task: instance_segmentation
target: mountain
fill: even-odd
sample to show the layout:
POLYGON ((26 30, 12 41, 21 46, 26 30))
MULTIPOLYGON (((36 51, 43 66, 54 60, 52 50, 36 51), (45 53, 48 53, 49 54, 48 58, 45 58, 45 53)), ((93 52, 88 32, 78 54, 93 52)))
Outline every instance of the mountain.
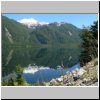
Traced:
POLYGON ((75 43, 80 43, 81 41, 80 37, 81 31, 82 30, 78 28, 71 24, 66 23, 62 22, 61 23, 53 22, 55 23, 51 23, 47 25, 38 26, 33 30, 34 31, 30 33, 30 41, 33 41, 33 37, 37 39, 40 44, 65 44, 69 45, 75 43))
POLYGON ((61 45, 65 45, 69 46, 72 45, 76 45, 80 43, 81 41, 80 37, 81 31, 82 30, 73 25, 68 23, 62 22, 59 23, 57 22, 47 24, 39 25, 35 26, 34 30, 33 28, 29 28, 25 25, 21 24, 21 23, 16 21, 12 19, 10 19, 4 16, 2 16, 2 43, 3 45, 1 46, 15 46, 30 45, 32 46, 37 44, 42 45, 40 44, 45 45, 56 45, 54 44, 59 45, 59 44, 61 45))
POLYGON ((28 19, 24 18, 26 19, 18 20, 18 22, 29 27, 30 28, 34 28, 35 26, 48 25, 50 23, 44 22, 40 22, 35 19, 31 18, 26 18, 28 19))
POLYGON ((32 30, 23 25, 16 21, 8 18, 4 16, 2 16, 2 42, 3 46, 6 45, 23 45, 27 43, 28 41, 30 31, 31 33, 32 31, 32 30))

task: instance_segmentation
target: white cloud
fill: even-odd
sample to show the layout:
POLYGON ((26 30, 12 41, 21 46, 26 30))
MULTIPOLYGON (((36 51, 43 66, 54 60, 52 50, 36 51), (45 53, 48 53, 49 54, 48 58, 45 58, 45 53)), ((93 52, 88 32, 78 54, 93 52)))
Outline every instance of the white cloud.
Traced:
POLYGON ((42 25, 46 25, 50 23, 46 22, 40 22, 33 18, 25 18, 17 21, 23 24, 29 26, 27 27, 33 26, 42 25))

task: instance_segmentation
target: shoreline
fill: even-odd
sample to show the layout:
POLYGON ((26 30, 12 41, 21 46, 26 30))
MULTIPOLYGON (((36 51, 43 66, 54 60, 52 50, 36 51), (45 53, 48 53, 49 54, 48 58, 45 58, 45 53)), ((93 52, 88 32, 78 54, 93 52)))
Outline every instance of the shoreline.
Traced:
MULTIPOLYGON (((85 66, 81 67, 77 66, 79 64, 76 64, 76 67, 75 65, 72 67, 75 67, 73 70, 73 68, 60 76, 61 77, 51 79, 49 82, 42 81, 44 82, 40 83, 35 83, 31 84, 26 81, 22 81, 25 82, 21 85, 17 85, 16 81, 14 82, 14 86, 98 86, 98 60, 97 58, 87 63, 85 66)), ((12 74, 14 75, 10 75, 14 77, 13 78, 15 77, 16 80, 16 74, 12 74)), ((4 86, 6 86, 5 84, 4 86)))
POLYGON ((45 83, 44 81, 44 85, 47 86, 98 86, 98 62, 97 58, 93 60, 88 63, 84 66, 79 68, 77 68, 71 72, 65 72, 67 73, 58 78, 54 79, 53 79, 50 81, 45 83))

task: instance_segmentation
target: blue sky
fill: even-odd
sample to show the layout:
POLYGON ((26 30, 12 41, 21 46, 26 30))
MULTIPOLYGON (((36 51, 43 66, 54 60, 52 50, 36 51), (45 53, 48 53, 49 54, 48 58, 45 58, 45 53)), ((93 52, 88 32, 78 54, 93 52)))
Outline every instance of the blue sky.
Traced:
POLYGON ((8 17, 9 18, 16 20, 20 20, 26 18, 33 18, 39 21, 40 22, 65 22, 70 23, 80 28, 82 28, 83 25, 87 27, 88 26, 90 26, 93 22, 98 20, 98 15, 96 14, 3 14, 3 15, 8 17))

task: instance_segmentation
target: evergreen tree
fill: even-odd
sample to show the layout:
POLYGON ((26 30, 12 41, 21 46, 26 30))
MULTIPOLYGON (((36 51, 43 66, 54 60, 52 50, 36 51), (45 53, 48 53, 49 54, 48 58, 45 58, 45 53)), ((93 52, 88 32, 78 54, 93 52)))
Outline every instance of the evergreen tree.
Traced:
POLYGON ((92 24, 89 28, 85 28, 82 30, 82 34, 81 37, 83 41, 81 47, 82 45, 83 51, 81 53, 80 58, 80 62, 82 66, 91 60, 98 56, 98 24, 97 23, 99 22, 94 22, 93 25, 92 24))
POLYGON ((92 24, 94 25, 91 25, 90 30, 92 33, 95 39, 98 40, 98 21, 96 21, 92 24))
POLYGON ((14 82, 13 78, 10 78, 8 81, 8 86, 14 86, 14 82))
POLYGON ((22 74, 24 69, 19 63, 16 67, 16 73, 21 74, 22 74))
POLYGON ((2 85, 5 86, 9 85, 8 84, 7 80, 3 79, 2 81, 2 85))
POLYGON ((95 56, 94 54, 95 58, 98 54, 98 21, 95 21, 93 24, 92 26, 91 24, 90 31, 93 35, 93 39, 94 41, 93 40, 94 45, 94 47, 93 45, 95 52, 95 56))
POLYGON ((23 79, 22 75, 18 75, 17 78, 17 84, 19 85, 23 85, 25 82, 24 77, 23 79))
POLYGON ((16 78, 17 82, 18 85, 23 85, 25 82, 25 80, 22 76, 23 71, 23 67, 21 65, 17 65, 16 68, 17 76, 17 80, 16 78))

